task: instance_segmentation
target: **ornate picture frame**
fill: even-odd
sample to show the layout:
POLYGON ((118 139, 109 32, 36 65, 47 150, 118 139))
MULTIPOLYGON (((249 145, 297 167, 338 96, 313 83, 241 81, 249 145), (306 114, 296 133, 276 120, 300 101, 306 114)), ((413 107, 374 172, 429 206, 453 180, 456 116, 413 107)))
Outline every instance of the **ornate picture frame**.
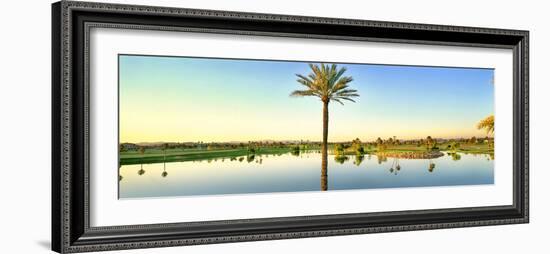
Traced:
POLYGON ((52 249, 57 252, 66 253, 144 248, 311 237, 464 227, 525 223, 529 221, 529 31, 358 20, 218 11, 115 4, 62 1, 52 4, 52 249), (183 32, 197 32, 299 38, 306 38, 428 45, 509 49, 513 51, 513 113, 513 177, 513 205, 357 213, 191 222, 166 223, 96 227, 90 225, 91 195, 90 191, 89 96, 89 66, 90 42, 88 37, 90 28, 107 28, 183 32))

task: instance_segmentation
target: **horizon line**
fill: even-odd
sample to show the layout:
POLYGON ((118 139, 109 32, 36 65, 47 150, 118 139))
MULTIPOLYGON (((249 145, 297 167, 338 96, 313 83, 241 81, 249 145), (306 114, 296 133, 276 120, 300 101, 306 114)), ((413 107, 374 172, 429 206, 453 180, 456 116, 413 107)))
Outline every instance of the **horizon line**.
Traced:
MULTIPOLYGON (((205 143, 236 143, 259 142, 294 142, 298 141, 311 142, 323 142, 320 140, 304 140, 292 139, 280 140, 264 139, 259 140, 248 140, 244 141, 240 140, 226 141, 171 141, 150 141, 128 142, 129 141, 121 142, 119 140, 119 144, 123 144, 128 143, 132 144, 145 143, 196 143, 200 142, 205 143)), ((444 139, 448 140, 453 139, 470 139, 474 137, 478 139, 489 138, 495 138, 488 135, 484 136, 459 137, 447 138, 449 137, 432 137, 432 139, 444 139)), ((428 136, 420 138, 415 138, 401 139, 397 138, 397 140, 404 141, 411 141, 424 139, 428 136)), ((354 141, 353 140, 341 141, 328 141, 328 143, 333 143, 348 142, 354 141)), ((361 141, 363 142, 371 142, 375 141, 378 137, 376 139, 366 140, 361 141)), ((379 137, 383 140, 388 140, 388 138, 379 137)), ((394 137, 389 137, 392 138, 394 137)))

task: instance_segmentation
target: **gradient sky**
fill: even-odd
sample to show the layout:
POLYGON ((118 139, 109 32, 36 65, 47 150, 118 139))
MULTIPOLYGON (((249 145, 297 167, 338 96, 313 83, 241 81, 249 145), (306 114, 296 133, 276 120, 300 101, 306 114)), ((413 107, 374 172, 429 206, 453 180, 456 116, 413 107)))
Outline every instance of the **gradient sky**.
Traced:
MULTIPOLYGON (((304 88, 297 83, 295 74, 306 74, 310 72, 307 63, 301 62, 142 56, 119 55, 120 142, 185 142, 194 141, 213 142, 267 140, 303 140, 320 141, 322 133, 322 103, 315 97, 289 97, 291 91, 304 88)), ((493 69, 449 68, 359 64, 337 64, 348 68, 346 74, 353 77, 350 87, 358 90, 359 96, 356 103, 347 102, 344 106, 334 102, 330 104, 329 141, 347 141, 357 138, 366 141, 395 136, 400 139, 424 138, 429 135, 444 138, 486 136, 485 132, 476 129, 476 122, 494 112, 493 69)))

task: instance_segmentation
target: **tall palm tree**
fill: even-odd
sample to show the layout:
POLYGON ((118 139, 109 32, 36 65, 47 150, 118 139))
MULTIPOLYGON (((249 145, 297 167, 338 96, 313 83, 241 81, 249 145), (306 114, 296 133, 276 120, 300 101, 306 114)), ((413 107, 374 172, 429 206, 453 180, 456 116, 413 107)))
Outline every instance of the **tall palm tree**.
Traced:
POLYGON ((489 134, 494 133, 494 115, 491 115, 483 119, 477 124, 477 128, 480 129, 485 129, 488 135, 489 134))
POLYGON ((353 97, 358 97, 357 90, 349 89, 348 84, 353 81, 353 78, 349 76, 343 76, 347 69, 344 67, 338 68, 336 64, 327 65, 323 64, 319 65, 309 64, 311 71, 307 76, 296 74, 298 78, 297 82, 305 87, 305 90, 295 90, 289 96, 296 97, 314 96, 319 98, 323 104, 323 125, 322 154, 322 164, 321 187, 322 190, 327 190, 327 150, 328 130, 329 114, 328 107, 330 102, 333 101, 337 102, 343 105, 343 100, 354 102, 353 97))

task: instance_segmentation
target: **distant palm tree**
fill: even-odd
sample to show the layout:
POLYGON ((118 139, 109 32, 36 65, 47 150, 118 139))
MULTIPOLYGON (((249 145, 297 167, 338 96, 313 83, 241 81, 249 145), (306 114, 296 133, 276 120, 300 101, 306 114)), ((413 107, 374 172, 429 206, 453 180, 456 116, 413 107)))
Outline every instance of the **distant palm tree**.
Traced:
POLYGON ((494 133, 494 115, 491 115, 483 119, 477 124, 477 128, 480 129, 485 129, 488 135, 489 134, 494 133))
POLYGON ((431 136, 427 136, 425 143, 426 141, 426 147, 428 151, 430 151, 435 147, 435 143, 436 143, 434 139, 433 140, 431 136))
POLYGON ((322 149, 322 165, 321 188, 323 190, 327 190, 327 150, 328 130, 329 114, 328 107, 330 102, 333 101, 337 102, 343 105, 343 100, 354 102, 353 97, 358 97, 357 90, 349 89, 348 84, 353 81, 353 78, 349 76, 343 76, 346 70, 345 66, 339 69, 336 64, 327 65, 323 64, 320 65, 308 64, 312 72, 306 76, 296 74, 298 83, 305 86, 306 90, 295 90, 290 95, 294 97, 314 96, 319 98, 323 104, 323 135, 321 151, 322 149))

